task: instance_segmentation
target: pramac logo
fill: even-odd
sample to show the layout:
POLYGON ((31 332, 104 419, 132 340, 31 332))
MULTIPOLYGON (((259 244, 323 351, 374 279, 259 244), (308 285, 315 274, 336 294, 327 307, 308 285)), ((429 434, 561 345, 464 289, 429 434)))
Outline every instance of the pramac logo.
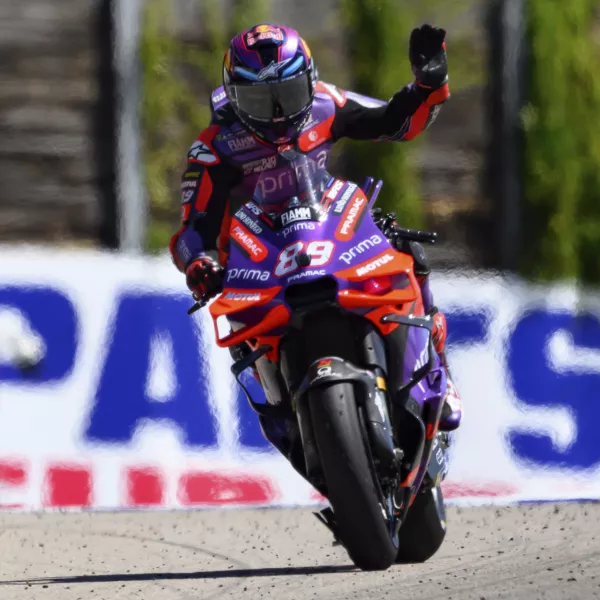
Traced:
POLYGON ((350 201, 341 218, 340 223, 335 233, 336 239, 340 241, 348 241, 352 238, 358 227, 363 217, 368 204, 366 196, 359 190, 351 201, 350 201))
POLYGON ((239 222, 234 225, 231 233, 232 241, 236 242, 245 253, 248 254, 253 262, 260 262, 267 256, 268 252, 265 246, 240 223, 239 222))

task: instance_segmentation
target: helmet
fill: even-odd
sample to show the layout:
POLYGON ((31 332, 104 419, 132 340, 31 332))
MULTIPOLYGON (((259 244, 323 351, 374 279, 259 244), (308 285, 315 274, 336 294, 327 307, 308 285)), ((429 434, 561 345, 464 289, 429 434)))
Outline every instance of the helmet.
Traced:
POLYGON ((223 82, 225 91, 235 113, 242 123, 260 139, 276 145, 288 144, 295 139, 310 115, 316 82, 318 77, 309 47, 296 31, 287 27, 270 24, 258 24, 234 37, 225 55, 223 67, 223 82))

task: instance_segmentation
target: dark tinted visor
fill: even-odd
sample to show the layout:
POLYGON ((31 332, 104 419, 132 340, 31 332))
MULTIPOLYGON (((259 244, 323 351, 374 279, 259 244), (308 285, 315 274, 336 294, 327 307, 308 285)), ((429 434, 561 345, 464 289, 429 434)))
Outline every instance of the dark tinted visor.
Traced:
POLYGON ((239 110, 256 119, 273 119, 290 117, 300 112, 310 104, 311 99, 309 77, 308 72, 295 78, 280 82, 254 85, 243 85, 235 84, 231 86, 237 100, 239 110))

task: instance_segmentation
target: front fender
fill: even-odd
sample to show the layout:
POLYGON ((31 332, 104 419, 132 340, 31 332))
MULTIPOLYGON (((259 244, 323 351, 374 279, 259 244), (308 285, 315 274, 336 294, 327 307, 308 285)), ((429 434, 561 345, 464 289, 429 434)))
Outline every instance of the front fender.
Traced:
POLYGON ((392 427, 385 393, 378 383, 378 379, 375 373, 369 370, 362 369, 351 363, 335 356, 327 356, 314 361, 309 367, 307 374, 298 389, 293 396, 294 405, 302 412, 309 391, 317 387, 343 383, 350 383, 357 384, 361 392, 355 396, 358 404, 364 408, 369 439, 373 450, 383 464, 393 471, 399 467, 398 462, 402 457, 393 440, 392 427))
POLYGON ((336 383, 347 382, 358 383, 366 389, 367 394, 372 393, 377 387, 377 379, 374 373, 368 370, 359 368, 350 362, 335 356, 327 356, 314 361, 309 367, 307 373, 299 387, 293 395, 294 402, 296 403, 298 399, 306 395, 309 390, 316 387, 336 383))

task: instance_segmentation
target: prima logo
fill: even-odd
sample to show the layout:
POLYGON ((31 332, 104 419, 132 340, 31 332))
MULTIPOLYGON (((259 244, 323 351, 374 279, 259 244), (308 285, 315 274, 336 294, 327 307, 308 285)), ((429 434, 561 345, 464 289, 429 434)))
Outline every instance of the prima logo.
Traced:
POLYGON ((390 254, 386 254, 364 266, 357 269, 356 274, 358 276, 366 275, 367 274, 392 261, 395 258, 390 254))
POLYGON ((287 238, 287 236, 296 231, 303 230, 308 230, 312 231, 316 229, 315 223, 310 222, 301 222, 292 225, 280 231, 284 238, 287 238))
POLYGON ((284 226, 299 220, 309 220, 311 217, 311 213, 310 208, 306 207, 298 207, 300 208, 295 208, 281 215, 281 221, 284 226))
POLYGON ((260 301, 261 297, 260 293, 242 293, 228 292, 224 298, 228 300, 243 301, 260 301))
POLYGON ((250 217, 241 209, 234 216, 243 223, 254 233, 258 235, 262 233, 263 229, 250 217))
POLYGON ((252 269, 241 269, 233 268, 227 271, 227 281, 238 280, 246 280, 266 282, 269 278, 269 271, 264 271, 252 269))
POLYGON ((341 254, 340 259, 348 265, 352 263, 353 259, 357 256, 369 250, 382 243, 383 239, 378 235, 374 235, 362 241, 348 251, 341 254))
MULTIPOLYGON (((293 168, 286 168, 280 171, 276 171, 274 175, 268 175, 264 174, 260 176, 257 186, 260 186, 260 192, 263 197, 285 190, 295 189, 296 179, 302 180, 308 175, 307 170, 316 171, 311 160, 310 166, 298 166, 295 173, 293 168)), ((318 169, 324 169, 327 162, 327 151, 320 151, 316 156, 315 162, 318 169)))

